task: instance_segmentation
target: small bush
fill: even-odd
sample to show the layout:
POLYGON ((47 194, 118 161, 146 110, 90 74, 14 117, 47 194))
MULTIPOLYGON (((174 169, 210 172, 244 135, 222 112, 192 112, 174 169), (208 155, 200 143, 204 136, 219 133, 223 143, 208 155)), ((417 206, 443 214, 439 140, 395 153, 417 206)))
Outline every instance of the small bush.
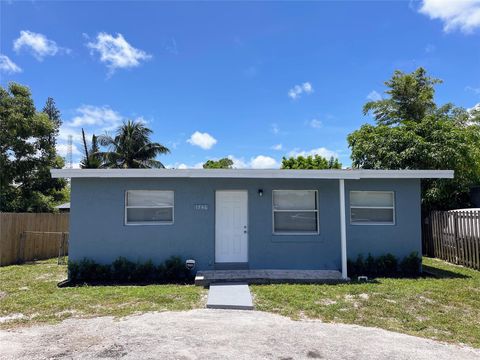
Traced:
POLYGON ((151 260, 146 261, 148 262, 142 263, 138 262, 132 274, 132 280, 136 282, 142 281, 151 282, 155 282, 158 278, 158 274, 157 269, 151 260))
POLYGON ((369 254, 365 261, 365 271, 367 275, 371 277, 375 277, 379 274, 378 270, 378 266, 377 259, 376 259, 370 254, 369 254))
POLYGON ((392 277, 406 276, 411 277, 418 276, 420 271, 421 259, 416 252, 414 252, 402 260, 399 265, 398 259, 394 255, 389 253, 378 257, 374 257, 370 253, 364 261, 363 255, 358 255, 356 261, 348 260, 347 265, 348 273, 351 278, 363 275, 367 276, 371 278, 383 276, 392 277))
POLYGON ((186 268, 184 263, 181 258, 176 256, 172 256, 172 257, 166 260, 162 269, 164 273, 163 275, 167 282, 171 282, 181 280, 179 281, 183 281, 187 280, 191 272, 186 268))
POLYGON ((68 278, 72 281, 78 281, 80 278, 80 265, 78 262, 68 261, 68 278))
POLYGON ((400 267, 401 271, 405 276, 414 277, 419 275, 421 267, 421 259, 418 254, 417 252, 412 252, 409 256, 405 257, 400 264, 400 267))
POLYGON ((119 257, 112 263, 111 270, 112 280, 119 282, 128 282, 132 280, 132 277, 136 268, 136 264, 130 261, 124 257, 119 257))
POLYGON ((350 259, 347 260, 347 270, 348 274, 357 276, 363 273, 365 273, 365 264, 364 259, 362 254, 359 254, 356 260, 357 261, 354 261, 350 259))
POLYGON ((68 269, 69 279, 73 281, 82 281, 86 280, 93 281, 104 281, 109 280, 110 276, 110 267, 107 265, 101 265, 97 263, 92 260, 86 258, 77 263, 69 261, 68 265, 68 269))
POLYGON ((98 281, 107 281, 111 280, 111 266, 107 264, 105 265, 97 264, 95 271, 96 276, 91 280, 98 281))
POLYGON ((193 279, 191 271, 186 268, 181 258, 176 256, 172 256, 163 263, 156 267, 151 260, 143 263, 139 262, 135 263, 123 257, 119 257, 110 265, 101 265, 90 259, 84 259, 79 262, 75 262, 69 261, 68 268, 69 280, 75 283, 82 282, 89 282, 140 283, 182 283, 189 282, 193 279))
POLYGON ((396 257, 392 254, 388 253, 388 254, 380 256, 377 260, 377 272, 383 275, 388 276, 393 276, 397 274, 398 270, 398 261, 396 257))

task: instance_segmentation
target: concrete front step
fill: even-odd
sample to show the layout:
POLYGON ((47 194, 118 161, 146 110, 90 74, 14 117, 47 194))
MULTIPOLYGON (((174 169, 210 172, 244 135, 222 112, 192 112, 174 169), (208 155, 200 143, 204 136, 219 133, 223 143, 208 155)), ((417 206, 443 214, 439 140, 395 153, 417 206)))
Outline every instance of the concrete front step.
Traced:
POLYGON ((199 286, 207 286, 211 284, 222 283, 228 283, 239 282, 249 284, 262 284, 285 283, 338 283, 348 281, 343 279, 340 272, 335 270, 207 270, 198 272, 195 279, 195 284, 199 286))
POLYGON ((214 284, 210 285, 206 307, 213 309, 225 309, 248 310, 253 310, 253 300, 249 288, 247 284, 231 283, 226 283, 222 284, 214 284))

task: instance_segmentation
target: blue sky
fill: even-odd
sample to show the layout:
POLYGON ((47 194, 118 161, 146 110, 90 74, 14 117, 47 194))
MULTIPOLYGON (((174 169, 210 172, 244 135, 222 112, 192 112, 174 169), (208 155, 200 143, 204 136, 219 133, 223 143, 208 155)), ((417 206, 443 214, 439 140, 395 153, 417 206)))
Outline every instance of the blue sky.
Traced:
POLYGON ((159 157, 164 164, 175 167, 195 167, 207 160, 231 156, 237 167, 278 167, 282 156, 318 153, 325 156, 336 155, 346 167, 350 165, 350 152, 345 138, 348 134, 370 120, 362 115, 362 105, 370 98, 379 98, 385 89, 383 85, 395 69, 411 71, 420 66, 426 67, 430 74, 444 80, 437 93, 437 102, 452 102, 467 109, 480 102, 480 2, 475 0, 460 1, 428 0, 416 2, 259 2, 237 3, 109 2, 14 2, 0 2, 0 83, 4 86, 12 80, 31 87, 37 108, 41 109, 48 96, 53 96, 62 112, 64 124, 61 131, 58 150, 65 153, 68 134, 73 134, 75 164, 80 160, 80 134, 82 126, 89 134, 100 134, 113 129, 126 118, 143 119, 154 132, 153 139, 169 147, 172 154, 159 157))

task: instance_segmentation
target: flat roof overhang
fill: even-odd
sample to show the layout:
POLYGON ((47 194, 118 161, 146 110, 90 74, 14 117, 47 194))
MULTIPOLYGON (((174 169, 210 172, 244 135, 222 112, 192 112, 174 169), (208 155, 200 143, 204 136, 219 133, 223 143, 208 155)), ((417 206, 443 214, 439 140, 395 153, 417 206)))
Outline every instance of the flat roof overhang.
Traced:
POLYGON ((239 178, 252 179, 256 178, 275 179, 384 179, 410 179, 439 178, 452 179, 454 176, 454 170, 368 170, 360 169, 350 170, 346 169, 342 170, 293 170, 271 169, 51 169, 51 174, 53 178, 239 178))

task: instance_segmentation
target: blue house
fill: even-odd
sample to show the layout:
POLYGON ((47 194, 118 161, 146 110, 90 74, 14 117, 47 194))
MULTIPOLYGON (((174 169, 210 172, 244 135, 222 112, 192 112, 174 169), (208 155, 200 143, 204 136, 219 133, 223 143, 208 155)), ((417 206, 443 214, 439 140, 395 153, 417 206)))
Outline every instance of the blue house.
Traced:
POLYGON ((384 255, 389 252, 400 259, 415 251, 421 254, 421 178, 453 178, 453 171, 409 170, 299 170, 207 169, 62 169, 52 171, 52 177, 71 178, 71 195, 69 257, 75 262, 87 257, 100 263, 110 263, 120 256, 136 261, 150 260, 161 262, 173 255, 195 260, 197 270, 239 269, 313 270, 337 270, 343 278, 347 278, 347 258, 355 259, 360 254, 384 255))

